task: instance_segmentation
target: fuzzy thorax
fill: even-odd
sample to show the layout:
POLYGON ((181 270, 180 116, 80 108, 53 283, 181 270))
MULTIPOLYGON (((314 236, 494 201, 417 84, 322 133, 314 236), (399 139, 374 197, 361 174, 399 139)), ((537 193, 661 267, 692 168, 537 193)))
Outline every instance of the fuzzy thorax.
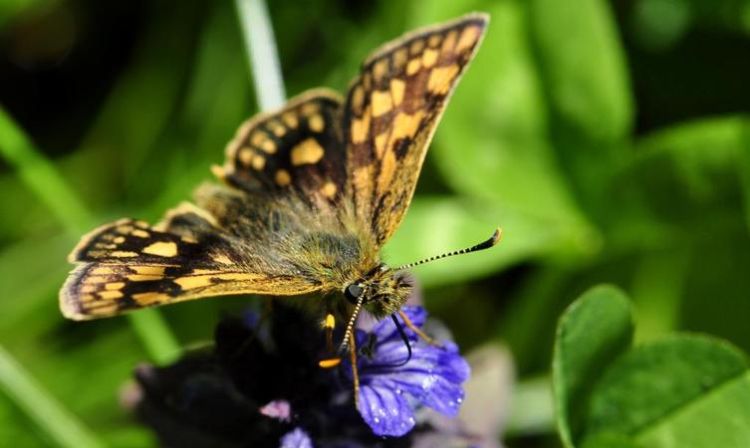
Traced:
POLYGON ((381 264, 367 273, 360 279, 347 286, 344 291, 344 295, 350 302, 355 303, 360 297, 364 296, 363 307, 376 318, 381 319, 399 311, 409 298, 413 285, 413 280, 406 272, 393 270, 383 264, 381 264))

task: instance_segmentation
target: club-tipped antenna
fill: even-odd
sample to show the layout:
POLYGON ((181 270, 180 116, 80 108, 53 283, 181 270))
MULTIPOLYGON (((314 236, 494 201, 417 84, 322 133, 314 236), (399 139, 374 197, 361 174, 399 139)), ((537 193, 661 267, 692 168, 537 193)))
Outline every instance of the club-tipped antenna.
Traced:
POLYGON ((406 264, 398 267, 396 270, 400 270, 407 269, 430 262, 444 258, 470 253, 487 249, 496 245, 500 240, 502 236, 502 228, 497 228, 489 239, 471 247, 458 250, 427 258, 419 261, 406 264))

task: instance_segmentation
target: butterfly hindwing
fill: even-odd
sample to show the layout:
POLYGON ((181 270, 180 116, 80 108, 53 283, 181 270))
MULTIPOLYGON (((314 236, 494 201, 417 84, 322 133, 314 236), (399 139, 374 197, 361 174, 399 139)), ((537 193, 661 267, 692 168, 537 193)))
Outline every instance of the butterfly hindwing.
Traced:
POLYGON ((60 300, 61 309, 66 317, 79 320, 115 315, 129 310, 177 302, 207 296, 248 293, 283 295, 310 292, 318 289, 315 284, 300 276, 286 275, 278 271, 259 269, 258 264, 248 263, 247 255, 237 251, 233 245, 217 231, 209 231, 211 226, 194 207, 182 206, 170 214, 162 225, 151 227, 145 222, 126 219, 98 228, 82 239, 70 257, 70 262, 82 263, 71 273, 61 291, 60 300))
POLYGON ((290 101, 282 110, 269 114, 262 114, 241 125, 234 138, 227 146, 227 159, 224 167, 214 171, 228 184, 251 193, 295 195, 317 208, 324 208, 336 203, 341 196, 346 181, 344 148, 341 135, 341 98, 335 93, 320 88, 305 93, 290 101))
POLYGON ((367 59, 362 67, 360 76, 352 83, 345 103, 344 136, 348 146, 347 157, 348 186, 359 221, 372 230, 376 244, 380 247, 395 232, 407 209, 415 188, 427 148, 450 95, 463 71, 472 58, 483 35, 488 19, 485 14, 471 14, 451 22, 414 32, 384 46, 367 59))

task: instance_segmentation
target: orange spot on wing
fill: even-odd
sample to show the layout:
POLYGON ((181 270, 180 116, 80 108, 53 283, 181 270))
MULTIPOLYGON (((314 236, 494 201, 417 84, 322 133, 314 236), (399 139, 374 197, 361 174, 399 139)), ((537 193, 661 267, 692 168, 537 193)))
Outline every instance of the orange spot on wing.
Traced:
POLYGON ((308 138, 295 146, 291 151, 291 161, 294 166, 297 166, 305 164, 312 164, 316 163, 322 159, 324 155, 324 150, 320 145, 315 138, 308 138))
POLYGON ((163 257, 175 257, 178 253, 178 249, 176 243, 172 242, 155 242, 143 249, 144 254, 145 253, 163 257))
POLYGON ((406 83, 400 79, 392 79, 390 85, 390 89, 393 102, 394 106, 399 106, 403 101, 406 83))
POLYGON ((281 169, 276 172, 275 177, 275 181, 278 186, 286 186, 290 184, 291 182, 291 177, 288 171, 284 170, 285 169, 281 169))
POLYGON ((428 91, 438 94, 444 95, 449 92, 453 82, 459 71, 458 65, 453 64, 448 66, 435 68, 430 74, 427 85, 428 91))
POLYGON ((353 119, 351 123, 351 130, 350 128, 352 142, 356 144, 365 142, 369 136, 371 117, 369 109, 366 109, 362 118, 360 119, 353 119))
POLYGON ((463 30, 456 46, 455 51, 459 53, 464 51, 472 47, 476 42, 482 30, 477 26, 469 26, 463 30))
POLYGON ((389 91, 373 91, 371 95, 372 115, 375 117, 381 116, 389 112, 393 107, 391 95, 389 91))
POLYGON ((439 54, 437 50, 429 49, 424 51, 422 58, 422 63, 423 67, 428 68, 432 67, 437 61, 439 54))

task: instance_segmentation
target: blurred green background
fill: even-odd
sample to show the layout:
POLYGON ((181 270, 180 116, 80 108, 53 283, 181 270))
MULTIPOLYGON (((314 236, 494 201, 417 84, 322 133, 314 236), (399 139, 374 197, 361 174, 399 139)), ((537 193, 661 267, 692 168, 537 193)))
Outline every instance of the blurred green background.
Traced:
MULTIPOLYGON (((409 29, 477 10, 489 12, 492 20, 486 40, 456 92, 435 137, 412 205, 403 226, 384 250, 387 261, 398 264, 479 242, 499 224, 506 232, 501 246, 487 252, 439 262, 416 269, 430 311, 446 322, 465 351, 491 340, 505 341, 514 355, 521 394, 546 383, 557 318, 568 303, 593 283, 616 283, 633 298, 638 323, 636 341, 647 341, 675 330, 708 332, 750 349, 750 0, 541 0, 372 2, 311 0, 303 2, 272 1, 269 6, 288 95, 320 85, 344 91, 362 59, 377 46, 409 29)), ((64 259, 81 234, 96 225, 124 216, 156 221, 164 210, 189 197, 193 186, 210 177, 208 165, 222 162, 224 146, 240 122, 258 111, 242 35, 234 3, 193 0, 177 2, 66 0, 1 0, 0 9, 0 177, 0 384, 0 441, 14 440, 14 446, 53 446, 61 440, 42 422, 64 418, 77 422, 83 438, 123 447, 148 445, 152 437, 118 405, 118 393, 138 362, 176 356, 167 335, 159 336, 155 313, 134 321, 122 318, 79 324, 64 321, 57 308, 57 292, 71 266, 64 259), (61 403, 66 415, 37 415, 50 399, 61 403), (22 394, 24 378, 37 383, 30 395, 22 394), (144 346, 143 335, 156 337, 158 348, 144 346)), ((166 308, 160 313, 182 347, 208 341, 219 315, 249 303, 245 297, 199 301, 166 308)), ((546 400, 514 400, 507 437, 509 447, 559 447, 546 400)))

